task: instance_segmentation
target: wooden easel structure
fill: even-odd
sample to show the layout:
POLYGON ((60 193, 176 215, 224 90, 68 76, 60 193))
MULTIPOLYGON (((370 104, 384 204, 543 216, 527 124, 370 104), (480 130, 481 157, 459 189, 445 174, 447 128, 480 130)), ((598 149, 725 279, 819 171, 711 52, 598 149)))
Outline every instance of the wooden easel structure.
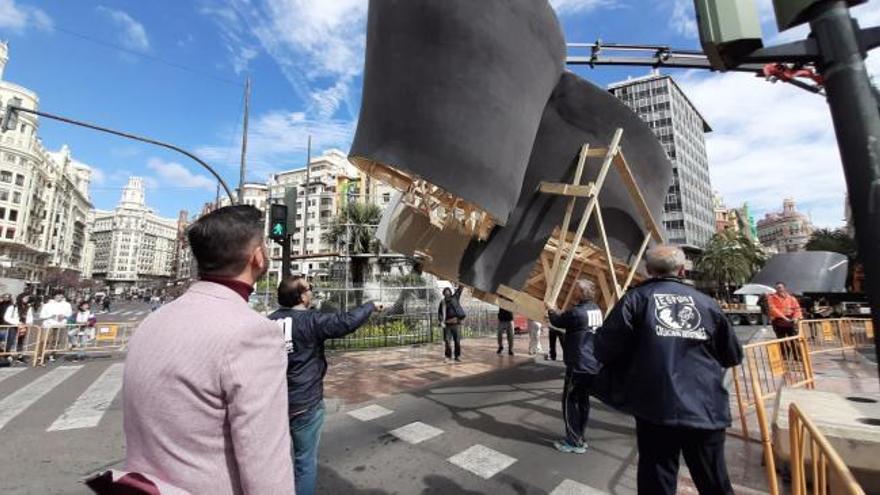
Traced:
POLYGON ((522 292, 503 285, 492 295, 480 292, 475 295, 506 309, 517 312, 537 321, 544 320, 546 302, 563 309, 571 303, 575 281, 584 277, 594 280, 599 290, 597 303, 608 312, 633 282, 638 280, 636 271, 651 240, 662 244, 663 236, 648 207, 620 147, 623 130, 618 127, 608 148, 591 149, 587 143, 582 146, 572 184, 541 182, 538 190, 542 193, 570 197, 561 227, 557 228, 546 245, 539 261, 533 269, 522 292), (623 181, 640 215, 646 234, 639 250, 630 264, 612 257, 605 229, 599 195, 612 164, 623 181), (602 165, 594 182, 582 184, 583 171, 587 158, 603 158, 602 165), (578 197, 588 199, 575 233, 570 233, 569 229, 578 197), (594 213, 601 241, 599 246, 583 238, 586 228, 594 213))

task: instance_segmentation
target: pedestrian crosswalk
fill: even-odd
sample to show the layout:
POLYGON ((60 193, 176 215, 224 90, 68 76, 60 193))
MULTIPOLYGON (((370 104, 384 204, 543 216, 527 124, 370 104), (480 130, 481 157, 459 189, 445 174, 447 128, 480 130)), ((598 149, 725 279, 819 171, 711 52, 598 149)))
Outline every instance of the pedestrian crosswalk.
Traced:
MULTIPOLYGON (((13 420, 21 415, 27 415, 40 408, 34 406, 37 402, 58 391, 63 394, 68 388, 67 381, 84 371, 85 365, 64 365, 48 370, 36 370, 25 368, 8 368, 0 369, 0 383, 27 370, 34 378, 22 384, 0 400, 0 433, 13 420)), ((121 390, 124 367, 124 363, 114 363, 106 367, 82 393, 78 395, 68 407, 46 428, 46 432, 53 432, 97 427, 121 390)), ((59 413, 63 406, 58 406, 59 413)))
MULTIPOLYGON (((518 462, 518 459, 487 446, 477 443, 446 459, 450 463, 485 480, 489 480, 518 462)), ((389 434, 411 445, 417 445, 440 436, 446 433, 441 429, 420 421, 416 421, 394 429, 390 430, 389 434)), ((604 495, 606 492, 570 479, 563 479, 549 494, 554 495, 604 495)), ((347 415, 365 423, 373 421, 380 418, 393 417, 396 411, 374 404, 349 411, 347 415)))

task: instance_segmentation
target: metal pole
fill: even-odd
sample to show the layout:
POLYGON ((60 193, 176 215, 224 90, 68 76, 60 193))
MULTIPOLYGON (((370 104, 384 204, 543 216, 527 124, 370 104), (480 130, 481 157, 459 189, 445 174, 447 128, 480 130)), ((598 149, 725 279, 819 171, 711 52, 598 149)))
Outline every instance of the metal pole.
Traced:
POLYGON ((291 273, 291 248, 292 234, 288 233, 285 237, 284 241, 282 244, 282 263, 281 278, 288 277, 291 273))
POLYGON ((865 54, 861 50, 855 22, 850 15, 846 2, 842 0, 830 0, 816 4, 810 24, 820 52, 819 70, 824 79, 827 97, 836 133, 848 190, 860 256, 865 268, 866 278, 866 292, 870 302, 874 324, 875 353, 880 357, 880 112, 864 63, 865 54))
POLYGON ((247 77, 245 86, 244 101, 243 129, 240 166, 240 171, 238 197, 238 203, 243 202, 244 186, 246 179, 246 155, 247 149, 248 127, 250 88, 251 82, 250 77, 247 77))
POLYGON ((222 177, 209 165, 201 159, 192 153, 175 145, 125 132, 119 131, 94 124, 84 122, 41 111, 19 107, 8 107, 8 111, 17 111, 36 115, 70 124, 79 126, 151 144, 172 150, 187 156, 198 163, 215 177, 226 193, 229 197, 232 204, 237 204, 231 190, 222 177))
POLYGON ((303 213, 302 232, 302 254, 306 254, 307 231, 309 199, 310 177, 311 146, 311 137, 309 134, 307 144, 306 180, 305 184, 303 213))

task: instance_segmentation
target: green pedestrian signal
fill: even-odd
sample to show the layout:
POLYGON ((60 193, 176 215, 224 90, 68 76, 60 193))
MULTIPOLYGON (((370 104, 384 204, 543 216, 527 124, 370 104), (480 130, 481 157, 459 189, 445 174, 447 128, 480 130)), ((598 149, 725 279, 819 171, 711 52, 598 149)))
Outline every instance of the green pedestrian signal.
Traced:
POLYGON ((270 226, 269 237, 277 242, 282 243, 288 237, 287 224, 288 209, 286 205, 280 204, 272 204, 270 212, 270 226))

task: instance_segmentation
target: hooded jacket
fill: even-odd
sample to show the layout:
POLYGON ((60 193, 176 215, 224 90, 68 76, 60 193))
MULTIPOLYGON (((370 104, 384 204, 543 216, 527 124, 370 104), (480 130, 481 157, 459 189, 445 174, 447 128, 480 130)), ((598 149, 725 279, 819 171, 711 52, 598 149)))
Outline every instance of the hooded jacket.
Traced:
POLYGON ((741 363, 742 349, 726 316, 713 299, 676 279, 657 278, 649 280, 627 292, 615 306, 598 332, 595 341, 595 353, 600 362, 619 378, 613 386, 620 402, 618 406, 642 420, 658 425, 704 429, 724 429, 730 425, 729 398, 723 383, 724 369, 741 363))

